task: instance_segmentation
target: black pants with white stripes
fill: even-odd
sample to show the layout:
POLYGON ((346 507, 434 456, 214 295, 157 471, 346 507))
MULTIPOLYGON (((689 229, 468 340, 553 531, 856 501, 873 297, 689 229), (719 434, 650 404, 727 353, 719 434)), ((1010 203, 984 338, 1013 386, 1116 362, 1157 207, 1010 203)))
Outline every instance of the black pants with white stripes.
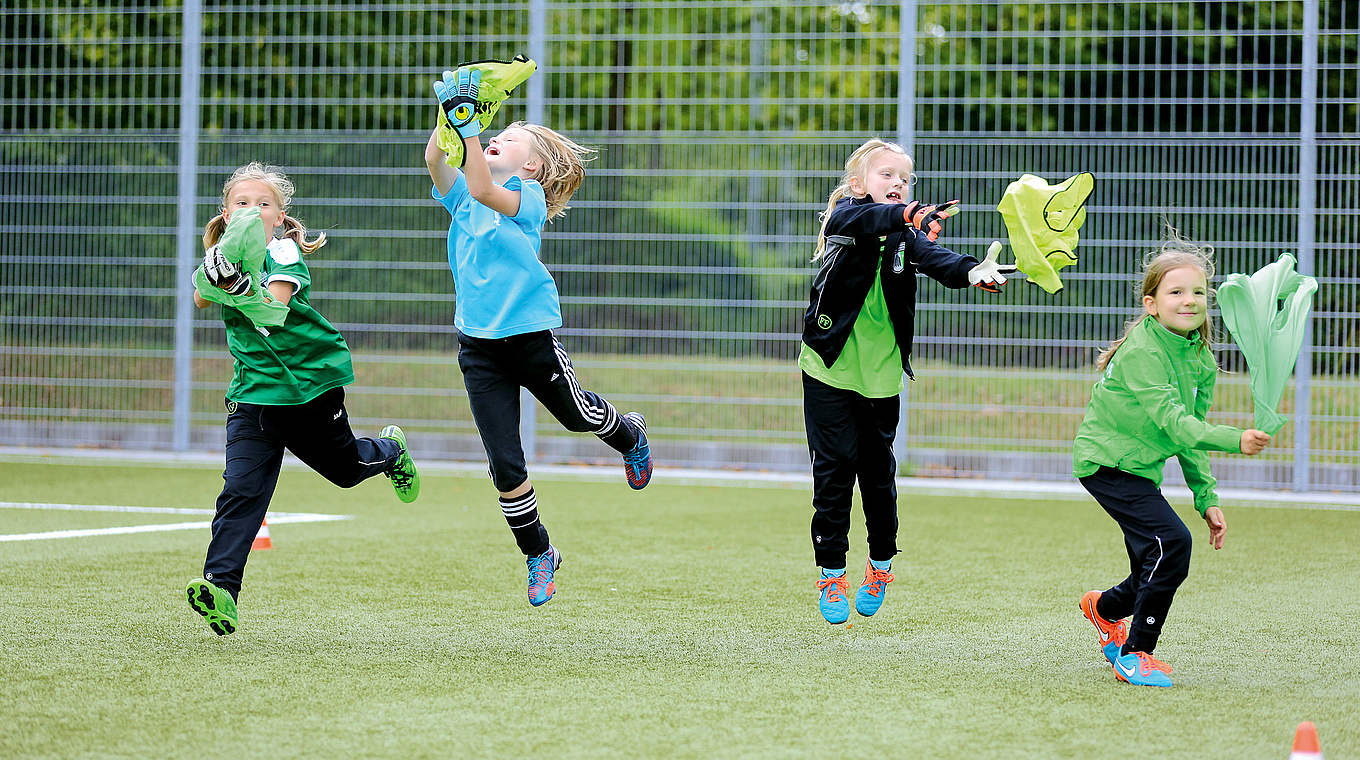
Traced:
POLYGON ((224 487, 218 498, 203 576, 236 597, 241 587, 242 576, 251 547, 267 511, 276 486, 285 448, 334 485, 347 489, 387 470, 402 453, 398 442, 384 438, 356 438, 350 426, 342 388, 336 388, 300 405, 277 406, 227 402, 224 487))
POLYGON ((1188 575, 1192 543, 1191 533, 1153 481, 1113 468, 1101 467, 1095 474, 1079 479, 1082 485, 1121 527, 1130 564, 1130 574, 1126 579, 1103 593, 1097 605, 1097 612, 1107 620, 1116 621, 1132 615, 1125 651, 1153 652, 1176 591, 1188 575))
POLYGON ((893 447, 900 410, 900 399, 896 396, 884 398, 868 398, 854 391, 833 387, 803 373, 804 414, 813 475, 813 514, 811 529, 815 559, 819 567, 833 569, 845 568, 854 486, 858 480, 863 505, 870 558, 880 561, 890 560, 897 552, 896 462, 893 447))
MULTIPOLYGON (((606 399, 581 387, 567 352, 548 330, 495 339, 476 338, 459 333, 459 364, 468 394, 470 408, 488 457, 491 479, 501 493, 513 491, 529 479, 520 434, 520 387, 526 388, 568 431, 593 433, 621 454, 637 444, 637 433, 606 399)), ((521 551, 530 556, 547 550, 547 530, 537 521, 536 504, 501 504, 521 551)))

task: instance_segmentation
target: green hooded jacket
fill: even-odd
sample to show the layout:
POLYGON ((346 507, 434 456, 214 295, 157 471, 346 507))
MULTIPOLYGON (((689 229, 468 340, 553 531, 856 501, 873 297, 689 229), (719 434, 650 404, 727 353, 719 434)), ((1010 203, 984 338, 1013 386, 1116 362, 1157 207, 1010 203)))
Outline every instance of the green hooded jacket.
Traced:
POLYGON ((1073 444, 1074 475, 1079 478, 1093 474, 1103 465, 1154 481, 1160 488, 1165 460, 1174 455, 1179 459, 1187 483, 1194 495, 1195 508, 1202 516, 1209 507, 1219 504, 1206 451, 1240 451, 1242 429, 1204 422, 1212 400, 1217 371, 1212 355, 1196 332, 1187 338, 1174 334, 1149 315, 1133 327, 1106 367, 1102 378, 1093 386, 1090 402, 1073 444))

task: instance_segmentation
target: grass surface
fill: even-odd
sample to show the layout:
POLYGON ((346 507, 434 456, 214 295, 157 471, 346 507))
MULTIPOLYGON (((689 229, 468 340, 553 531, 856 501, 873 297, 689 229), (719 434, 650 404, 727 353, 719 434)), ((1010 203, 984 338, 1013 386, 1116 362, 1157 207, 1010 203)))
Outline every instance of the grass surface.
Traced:
MULTIPOLYGON (((1176 666, 1174 689, 1158 690, 1117 684, 1076 604, 1081 592, 1120 580, 1128 565, 1116 526, 1090 501, 1026 501, 901 495, 901 549, 886 604, 876 617, 832 628, 816 613, 806 491, 671 485, 662 470, 647 491, 633 494, 622 482, 538 481, 543 516, 565 558, 555 600, 536 610, 524 598, 525 570, 484 476, 425 475, 420 501, 402 506, 381 477, 345 492, 305 470, 287 470, 274 501, 276 510, 351 514, 350 521, 271 526, 276 549, 251 556, 238 633, 219 639, 184 602, 183 584, 200 573, 208 530, 0 543, 0 757, 695 757, 1286 757, 1297 722, 1316 721, 1328 760, 1360 756, 1357 622, 1360 513, 1228 506, 1228 546, 1214 553, 1193 510, 1182 510, 1197 540, 1190 578, 1176 600, 1158 655, 1176 666)), ((220 486, 219 469, 28 463, 0 463, 0 500, 209 508, 220 486)), ((166 522, 163 516, 44 512, 0 508, 0 533, 166 522)), ((852 567, 863 561, 861 527, 852 536, 852 567)))

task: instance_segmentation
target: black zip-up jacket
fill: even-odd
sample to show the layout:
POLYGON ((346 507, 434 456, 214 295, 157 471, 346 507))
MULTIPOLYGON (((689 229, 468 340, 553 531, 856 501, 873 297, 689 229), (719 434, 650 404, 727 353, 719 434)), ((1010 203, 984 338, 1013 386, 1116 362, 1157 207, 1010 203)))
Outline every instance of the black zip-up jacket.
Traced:
POLYGON ((918 271, 953 289, 969 287, 967 272, 980 262, 972 256, 958 254, 932 241, 905 221, 902 204, 877 204, 867 197, 842 199, 835 206, 826 224, 827 242, 820 269, 812 285, 809 306, 804 315, 803 340, 830 368, 841 354, 874 280, 875 267, 881 271, 882 287, 905 372, 913 378, 909 360, 914 332, 916 277, 918 271))

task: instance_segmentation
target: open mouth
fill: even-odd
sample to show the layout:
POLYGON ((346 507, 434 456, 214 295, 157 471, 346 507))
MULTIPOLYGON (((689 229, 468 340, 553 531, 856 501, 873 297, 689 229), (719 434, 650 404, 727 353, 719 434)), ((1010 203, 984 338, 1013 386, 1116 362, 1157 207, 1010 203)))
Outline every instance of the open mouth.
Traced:
POLYGON ((894 202, 902 203, 902 198, 901 193, 894 191, 890 191, 885 197, 887 201, 894 202))
POLYGON ((485 152, 488 157, 499 156, 501 151, 498 146, 492 145, 488 146, 485 152))

